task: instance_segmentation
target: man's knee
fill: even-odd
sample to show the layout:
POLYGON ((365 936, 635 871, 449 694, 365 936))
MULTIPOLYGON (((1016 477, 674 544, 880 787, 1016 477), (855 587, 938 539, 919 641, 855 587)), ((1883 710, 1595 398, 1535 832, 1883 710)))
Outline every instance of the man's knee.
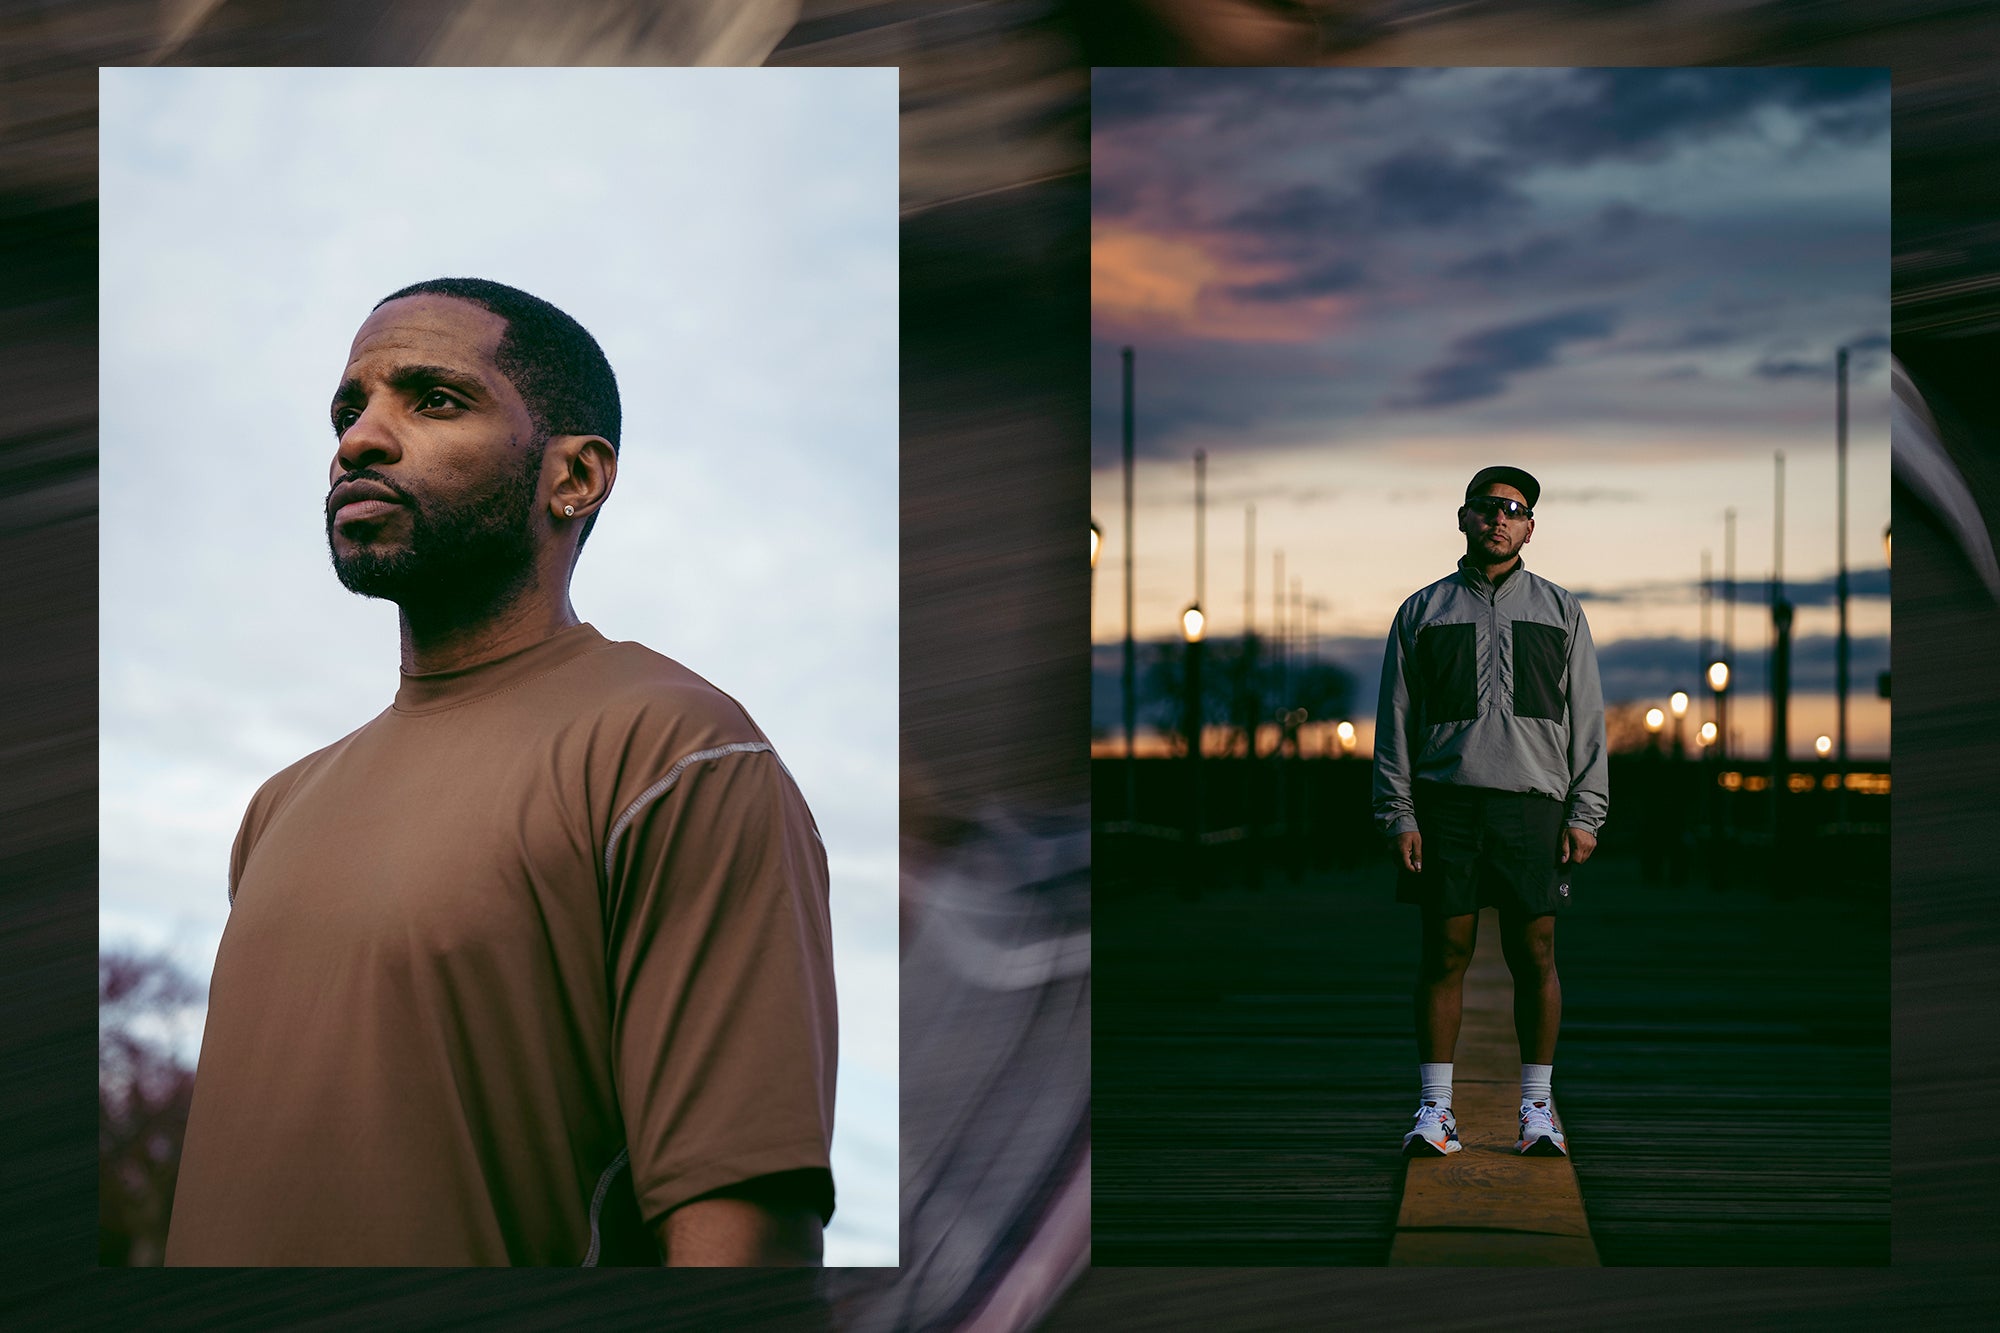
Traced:
POLYGON ((1550 918, 1535 918, 1521 926, 1507 931, 1503 938, 1503 953, 1512 973, 1517 976, 1528 975, 1543 976, 1555 973, 1553 935, 1550 918))
POLYGON ((1421 954, 1421 971, 1425 982, 1446 981, 1462 975, 1467 969, 1474 953, 1474 941, 1457 933, 1449 933, 1442 930, 1427 930, 1421 954))

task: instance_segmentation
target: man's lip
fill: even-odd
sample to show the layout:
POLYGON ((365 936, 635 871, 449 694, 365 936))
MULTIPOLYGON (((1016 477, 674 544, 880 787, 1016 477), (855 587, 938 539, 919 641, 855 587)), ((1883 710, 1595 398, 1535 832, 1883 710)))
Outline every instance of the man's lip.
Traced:
POLYGON ((364 479, 358 479, 337 485, 328 497, 328 512, 335 523, 380 518, 401 504, 401 497, 382 483, 364 479))
POLYGON ((333 521, 336 526, 345 526, 356 523, 377 521, 387 517, 401 507, 399 503, 373 498, 360 498, 342 505, 333 512, 333 521))

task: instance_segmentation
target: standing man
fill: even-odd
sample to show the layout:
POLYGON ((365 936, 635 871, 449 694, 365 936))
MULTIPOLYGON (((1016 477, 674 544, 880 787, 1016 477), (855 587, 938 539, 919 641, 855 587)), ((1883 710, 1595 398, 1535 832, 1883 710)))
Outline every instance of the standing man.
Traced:
POLYGON ((1514 981, 1514 1017, 1523 1065, 1518 1153, 1566 1154, 1565 1139, 1552 1105, 1550 1078, 1560 1015, 1560 988, 1553 957, 1553 920, 1568 898, 1570 868, 1589 859, 1608 808, 1605 716, 1595 654, 1585 617, 1574 595, 1525 569, 1519 553, 1532 537, 1539 483, 1521 468, 1484 467, 1471 480, 1456 518, 1467 548, 1456 572, 1412 595, 1399 609, 1387 643, 1377 720, 1373 804, 1398 866, 1397 898, 1422 909, 1421 961, 1414 1001, 1422 1096, 1414 1128, 1403 1137, 1405 1155, 1440 1155, 1460 1150, 1452 1104, 1452 1059, 1460 1025, 1463 975, 1474 951, 1479 908, 1497 907, 1504 954, 1514 981))
POLYGON ((323 518, 335 572, 347 589, 399 605, 402 675, 392 703, 369 723, 266 781, 245 814, 229 864, 231 915, 219 946, 166 1256, 175 1265, 817 1264, 834 1197, 829 1166, 836 1040, 826 857, 809 809, 766 738, 736 702, 675 661, 579 622, 567 593, 574 562, 615 481, 621 406, 613 373, 595 339, 561 310, 525 292, 481 279, 440 279, 400 290, 377 305, 356 336, 330 410, 337 442, 323 518))

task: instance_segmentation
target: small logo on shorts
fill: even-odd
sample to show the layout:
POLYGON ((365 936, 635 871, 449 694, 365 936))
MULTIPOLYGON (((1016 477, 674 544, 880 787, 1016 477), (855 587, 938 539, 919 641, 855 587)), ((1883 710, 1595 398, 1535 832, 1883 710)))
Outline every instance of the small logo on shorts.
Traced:
POLYGON ((1565 898, 1569 897, 1570 887, 1567 881, 1558 882, 1557 888, 1558 894, 1565 898))

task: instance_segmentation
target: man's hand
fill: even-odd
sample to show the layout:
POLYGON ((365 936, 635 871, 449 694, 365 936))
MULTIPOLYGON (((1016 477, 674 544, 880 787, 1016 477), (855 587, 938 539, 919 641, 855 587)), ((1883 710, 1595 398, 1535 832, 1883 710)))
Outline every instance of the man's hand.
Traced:
POLYGON ((1421 835, 1419 831, 1409 831, 1394 835, 1393 853, 1399 865, 1412 873, 1421 873, 1422 866, 1421 835))
POLYGON ((1580 829, 1566 827, 1562 833, 1560 841, 1561 854, 1558 863, 1582 864, 1590 858, 1597 844, 1595 835, 1580 829))

